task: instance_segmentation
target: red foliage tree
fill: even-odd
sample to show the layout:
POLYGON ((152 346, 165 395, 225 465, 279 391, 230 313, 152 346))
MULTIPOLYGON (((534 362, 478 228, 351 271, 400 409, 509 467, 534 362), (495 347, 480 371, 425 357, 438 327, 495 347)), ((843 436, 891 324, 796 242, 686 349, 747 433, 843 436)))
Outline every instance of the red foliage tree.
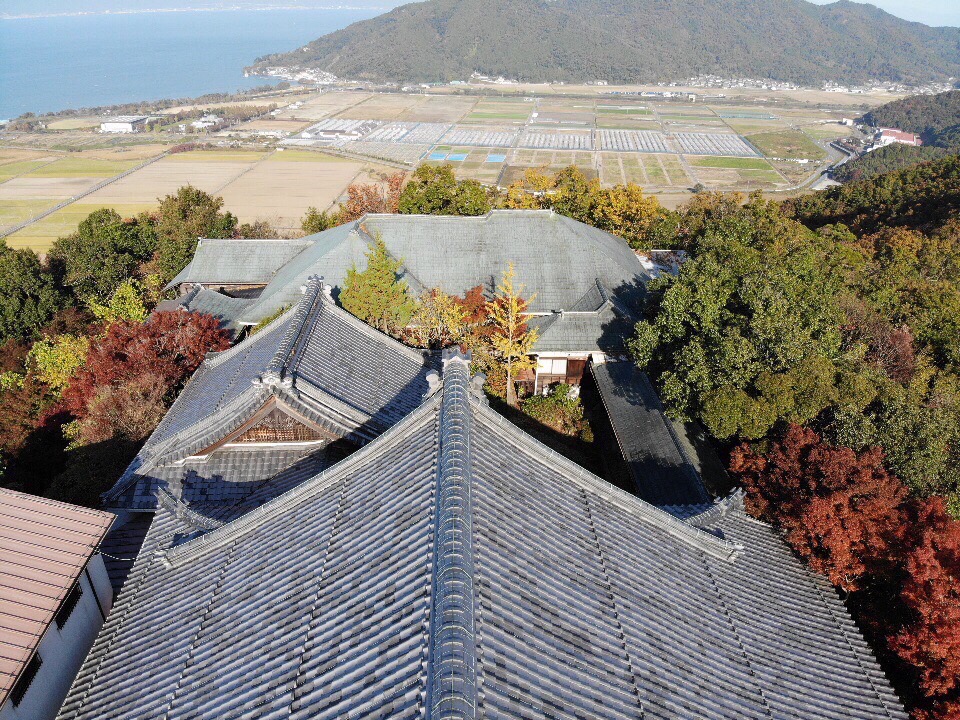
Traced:
POLYGON ((917 671, 920 696, 914 716, 926 719, 960 718, 960 524, 949 515, 941 498, 935 498, 919 504, 913 526, 916 532, 904 565, 906 577, 899 597, 915 616, 891 641, 891 647, 917 671))
POLYGON ((369 213, 384 213, 393 214, 397 212, 401 193, 405 180, 405 173, 399 172, 386 177, 382 183, 354 183, 349 185, 347 189, 347 199, 340 207, 337 213, 337 224, 352 222, 369 213))
POLYGON ((155 313, 144 323, 125 321, 111 325, 105 337, 93 343, 84 366, 75 376, 63 394, 63 406, 82 421, 90 413, 92 403, 98 396, 103 403, 104 388, 119 388, 127 386, 128 396, 137 394, 130 384, 144 377, 155 378, 168 392, 181 384, 199 365, 208 351, 225 349, 229 344, 226 333, 221 329, 216 318, 202 314, 173 311, 155 313))
POLYGON ((849 592, 859 588, 864 576, 890 573, 890 558, 895 548, 902 545, 906 519, 907 491, 901 482, 884 469, 882 452, 874 447, 859 454, 848 448, 835 447, 825 442, 812 430, 792 424, 781 440, 775 442, 766 456, 757 455, 747 444, 736 448, 732 454, 731 469, 741 480, 748 493, 748 505, 752 511, 785 529, 787 540, 812 568, 828 576, 834 584, 849 592))

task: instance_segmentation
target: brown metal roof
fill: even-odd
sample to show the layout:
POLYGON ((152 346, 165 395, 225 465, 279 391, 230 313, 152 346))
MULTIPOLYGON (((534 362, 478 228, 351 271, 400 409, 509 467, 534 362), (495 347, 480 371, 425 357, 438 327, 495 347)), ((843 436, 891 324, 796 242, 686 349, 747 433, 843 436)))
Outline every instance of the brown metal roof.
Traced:
POLYGON ((63 600, 76 581, 114 520, 114 515, 0 488, 0 705, 5 701, 18 676, 30 659, 63 600))

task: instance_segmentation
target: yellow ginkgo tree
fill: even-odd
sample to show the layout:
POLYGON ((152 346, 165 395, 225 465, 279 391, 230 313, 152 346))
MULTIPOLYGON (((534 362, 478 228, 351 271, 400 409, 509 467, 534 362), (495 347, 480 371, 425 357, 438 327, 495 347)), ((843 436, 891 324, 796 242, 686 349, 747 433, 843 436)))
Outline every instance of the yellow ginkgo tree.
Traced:
POLYGON ((506 385, 506 400, 509 405, 515 407, 517 403, 514 379, 519 371, 535 368, 536 362, 531 354, 538 337, 538 331, 527 327, 527 310, 536 295, 526 299, 521 296, 525 286, 514 284, 515 274, 514 264, 510 262, 495 290, 493 299, 488 302, 487 308, 489 320, 493 328, 490 340, 495 356, 505 375, 506 385))

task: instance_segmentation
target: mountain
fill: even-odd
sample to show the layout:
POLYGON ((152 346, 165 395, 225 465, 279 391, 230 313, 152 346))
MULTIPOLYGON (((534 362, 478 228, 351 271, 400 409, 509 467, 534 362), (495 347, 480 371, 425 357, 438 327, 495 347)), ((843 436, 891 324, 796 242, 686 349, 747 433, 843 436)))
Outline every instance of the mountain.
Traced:
POLYGON ((403 6, 322 37, 295 51, 259 58, 250 71, 263 73, 268 66, 283 66, 325 70, 342 78, 402 82, 429 82, 468 78, 474 72, 532 82, 605 80, 618 83, 679 80, 706 73, 732 77, 768 78, 815 85, 825 81, 862 82, 873 78, 890 81, 919 82, 960 76, 960 28, 935 28, 902 20, 872 6, 843 0, 823 7, 801 0, 430 0, 403 6))

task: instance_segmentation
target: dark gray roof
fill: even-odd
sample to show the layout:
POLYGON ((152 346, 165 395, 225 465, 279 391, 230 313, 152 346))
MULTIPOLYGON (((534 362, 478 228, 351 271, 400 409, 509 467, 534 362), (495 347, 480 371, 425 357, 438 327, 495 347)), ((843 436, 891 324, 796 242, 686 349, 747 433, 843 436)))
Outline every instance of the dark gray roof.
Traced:
POLYGON ((264 285, 272 279, 276 271, 307 247, 311 243, 305 238, 291 239, 207 239, 201 238, 191 262, 166 287, 176 287, 184 283, 264 285))
POLYGON ((297 306, 257 333, 224 352, 213 354, 201 365, 119 482, 103 496, 108 506, 141 509, 153 509, 156 489, 176 483, 185 501, 234 503, 247 494, 252 484, 269 479, 288 466, 315 452, 314 462, 325 463, 323 448, 306 444, 235 447, 228 445, 197 458, 195 454, 222 441, 250 421, 270 401, 325 429, 331 438, 343 438, 359 446, 375 437, 418 406, 426 390, 427 355, 404 346, 373 329, 337 307, 326 294, 319 279, 309 282, 297 306))
POLYGON ((636 485, 637 492, 642 499, 659 506, 691 505, 708 501, 709 496, 700 477, 678 439, 672 426, 664 415, 664 409, 648 377, 629 360, 591 365, 591 371, 596 381, 600 395, 621 452, 636 485))
POLYGON ((171 311, 179 309, 212 315, 220 320, 222 327, 232 333, 236 333, 241 328, 237 319, 254 300, 243 298, 234 298, 198 285, 193 288, 187 293, 174 299, 161 302, 156 306, 155 311, 171 311))
MULTIPOLYGON (((641 302, 647 276, 636 256, 622 239, 549 211, 493 211, 482 217, 391 215, 368 215, 358 221, 303 239, 311 244, 278 271, 259 297, 242 311, 236 321, 252 325, 294 301, 301 287, 310 276, 321 276, 335 288, 340 288, 351 266, 364 267, 365 255, 376 237, 382 238, 392 256, 403 261, 403 276, 415 293, 437 287, 450 294, 462 295, 478 285, 490 293, 509 263, 514 262, 518 279, 528 295, 536 294, 529 311, 547 314, 564 309, 593 314, 561 321, 567 332, 555 332, 552 339, 543 338, 543 351, 593 351, 615 345, 622 348, 622 332, 627 323, 611 323, 610 296, 620 298, 619 316, 641 302)), ((216 265, 215 249, 205 250, 201 244, 202 264, 213 272, 216 265)))
POLYGON ((745 516, 737 496, 683 521, 617 489, 544 447, 490 409, 471 383, 465 361, 448 359, 442 381, 420 408, 358 452, 260 507, 224 524, 208 521, 166 495, 134 570, 65 701, 60 720, 305 718, 757 718, 849 719, 907 718, 836 593, 825 580, 808 572, 769 527, 745 516))

